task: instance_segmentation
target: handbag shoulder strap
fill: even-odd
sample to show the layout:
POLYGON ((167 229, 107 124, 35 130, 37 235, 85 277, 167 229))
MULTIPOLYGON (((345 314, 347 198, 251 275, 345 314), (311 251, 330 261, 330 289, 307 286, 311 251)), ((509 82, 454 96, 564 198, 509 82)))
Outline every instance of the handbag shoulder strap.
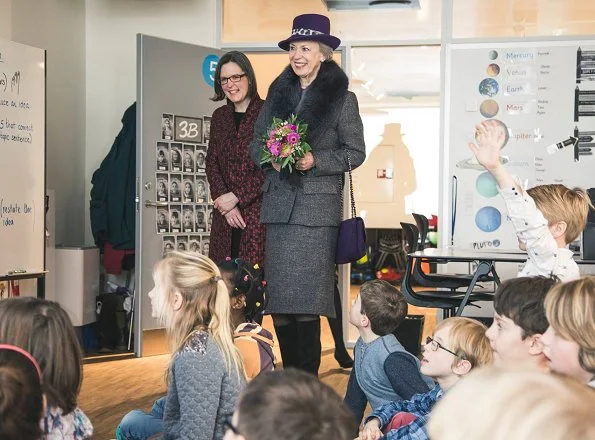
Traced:
MULTIPOLYGON (((352 175, 352 168, 349 150, 345 150, 347 156, 348 166, 349 187, 351 206, 351 217, 354 218, 357 216, 356 211, 355 201, 353 188, 352 175)), ((341 210, 342 211, 343 209, 343 199, 342 197, 341 210)))

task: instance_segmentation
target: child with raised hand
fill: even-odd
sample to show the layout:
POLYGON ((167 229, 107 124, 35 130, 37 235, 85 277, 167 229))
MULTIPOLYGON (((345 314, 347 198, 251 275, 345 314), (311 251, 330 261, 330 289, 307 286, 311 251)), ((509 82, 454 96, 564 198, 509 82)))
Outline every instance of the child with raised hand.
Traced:
POLYGON ((373 280, 363 284, 351 308, 349 316, 350 323, 356 327, 360 335, 354 348, 355 364, 351 372, 344 401, 346 405, 354 413, 358 426, 361 421, 368 402, 373 410, 389 402, 409 399, 415 394, 428 392, 434 385, 433 381, 420 373, 420 362, 414 355, 406 351, 393 333, 406 317, 408 305, 403 295, 393 286, 384 280, 373 280))
POLYGON ((271 333, 255 322, 267 305, 267 295, 266 282, 263 277, 264 273, 258 264, 252 264, 244 260, 229 258, 218 264, 223 278, 230 294, 232 325, 234 329, 234 343, 241 353, 246 375, 249 381, 262 372, 275 370, 275 358, 273 350, 274 341, 271 333))
POLYGON ((506 204, 509 216, 516 231, 520 249, 528 252, 528 261, 518 276, 555 276, 564 281, 578 278, 580 274, 572 252, 566 246, 577 238, 586 225, 588 211, 591 204, 587 193, 579 188, 570 189, 560 184, 540 185, 525 191, 500 162, 499 154, 506 135, 497 122, 490 120, 476 125, 476 138, 479 145, 469 143, 470 148, 479 163, 487 169, 495 179, 506 204))
POLYGON ((42 387, 42 374, 38 363, 29 353, 19 347, 7 344, 0 344, 0 438, 4 440, 38 440, 42 438, 42 431, 40 421, 44 416, 45 408, 42 387))
POLYGON ((548 326, 544 305, 547 294, 556 284, 556 280, 552 278, 540 277, 520 277, 507 280, 500 285, 494 295, 494 321, 486 333, 494 353, 494 359, 496 363, 516 368, 542 371, 547 370, 547 359, 544 354, 544 348, 542 340, 548 326))
POLYGON ((433 337, 428 337, 425 344, 420 372, 431 377, 437 382, 434 388, 426 393, 413 395, 412 399, 388 403, 376 409, 366 418, 364 427, 359 436, 359 440, 376 440, 381 438, 387 440, 408 439, 423 440, 428 439, 427 428, 430 412, 438 400, 465 375, 475 368, 490 364, 492 360, 492 350, 488 340, 485 335, 486 327, 478 321, 469 318, 459 317, 444 319, 436 328, 433 337), (399 413, 408 413, 415 417, 413 421, 391 430, 384 435, 381 430, 388 425, 392 418, 399 413))
POLYGON ((549 323, 549 327, 541 339, 544 346, 544 352, 551 370, 564 375, 572 377, 595 388, 595 276, 589 275, 582 278, 555 286, 547 295, 545 299, 545 313, 549 323))
POLYGON ((47 409, 42 422, 43 438, 50 439, 58 438, 79 439, 91 438, 93 434, 93 427, 87 416, 76 406, 82 380, 81 349, 72 324, 66 312, 58 303, 41 299, 28 297, 6 299, 0 302, 0 343, 15 345, 29 352, 39 363, 42 373, 43 390, 47 400, 47 409))

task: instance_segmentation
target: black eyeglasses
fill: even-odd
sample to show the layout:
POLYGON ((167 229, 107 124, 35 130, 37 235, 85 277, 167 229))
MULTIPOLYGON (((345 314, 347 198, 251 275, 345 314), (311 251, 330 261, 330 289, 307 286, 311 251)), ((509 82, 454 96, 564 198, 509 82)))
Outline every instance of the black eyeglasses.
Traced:
POLYGON ((230 430, 236 435, 240 435, 240 434, 237 428, 233 425, 232 421, 233 413, 227 415, 223 423, 224 427, 224 432, 228 431, 226 430, 230 430))
MULTIPOLYGON (((430 347, 432 351, 436 351, 439 349, 445 350, 445 351, 458 357, 459 355, 456 353, 448 349, 441 344, 430 336, 429 335, 426 339, 426 344, 430 344, 430 347)), ((460 356, 460 357, 464 359, 464 356, 460 356)))
POLYGON ((229 77, 225 77, 221 78, 219 82, 220 82, 221 85, 226 85, 230 80, 232 83, 236 83, 240 81, 246 74, 244 73, 242 74, 238 74, 232 75, 229 77))

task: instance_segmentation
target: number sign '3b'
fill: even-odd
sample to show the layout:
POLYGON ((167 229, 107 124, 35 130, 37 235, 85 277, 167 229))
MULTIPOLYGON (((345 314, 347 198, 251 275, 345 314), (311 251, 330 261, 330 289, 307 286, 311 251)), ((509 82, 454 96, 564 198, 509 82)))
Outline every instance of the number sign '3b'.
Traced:
POLYGON ((201 118, 186 117, 175 115, 175 124, 174 137, 175 141, 198 143, 203 143, 203 122, 201 118))

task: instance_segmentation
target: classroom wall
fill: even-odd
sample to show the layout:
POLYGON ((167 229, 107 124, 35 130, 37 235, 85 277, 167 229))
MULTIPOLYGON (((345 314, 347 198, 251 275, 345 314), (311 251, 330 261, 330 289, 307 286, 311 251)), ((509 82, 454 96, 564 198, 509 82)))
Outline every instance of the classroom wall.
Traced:
POLYGON ((11 34, 12 34, 11 13, 12 0, 0 0, 0 39, 10 40, 11 34))
POLYGON ((86 151, 84 169, 84 185, 85 203, 84 208, 85 244, 93 244, 88 211, 88 195, 90 191, 92 175, 108 152, 121 126, 121 118, 124 111, 136 98, 136 34, 141 33, 205 46, 214 47, 216 40, 216 9, 215 0, 86 0, 86 81, 88 85, 86 92, 86 151))
POLYGON ((56 243, 80 244, 84 237, 83 202, 85 122, 85 5, 83 0, 0 0, 0 37, 47 50, 47 188, 56 190, 56 243))

